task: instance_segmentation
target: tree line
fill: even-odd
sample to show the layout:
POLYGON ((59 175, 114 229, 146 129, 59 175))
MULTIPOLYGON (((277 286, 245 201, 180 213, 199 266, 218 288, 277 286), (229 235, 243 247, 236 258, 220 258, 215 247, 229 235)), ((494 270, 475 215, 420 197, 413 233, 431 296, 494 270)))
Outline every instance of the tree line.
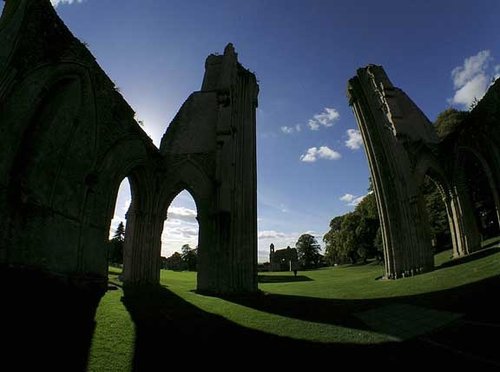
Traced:
MULTIPOLYGON (((363 200, 355 207, 354 211, 332 219, 330 223, 330 230, 324 235, 323 240, 325 244, 325 262, 330 265, 349 263, 364 263, 369 259, 375 259, 381 262, 384 260, 382 237, 375 195, 370 182, 369 192, 363 200)), ((451 241, 446 210, 439 190, 431 179, 426 177, 421 190, 426 206, 430 227, 430 238, 435 252, 451 248, 451 241)))

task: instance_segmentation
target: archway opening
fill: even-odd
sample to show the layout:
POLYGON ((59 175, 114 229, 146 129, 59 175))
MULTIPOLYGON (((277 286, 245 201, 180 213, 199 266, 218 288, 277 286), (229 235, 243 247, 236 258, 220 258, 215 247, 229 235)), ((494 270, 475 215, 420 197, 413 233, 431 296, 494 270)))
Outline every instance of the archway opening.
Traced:
POLYGON ((470 151, 462 151, 461 155, 462 159, 461 165, 465 176, 464 183, 471 202, 477 228, 483 241, 500 236, 499 216, 495 200, 495 193, 499 193, 492 188, 491 180, 488 176, 488 172, 479 158, 475 154, 470 151))
MULTIPOLYGON (((199 224, 197 218, 198 213, 197 206, 193 197, 187 190, 183 190, 173 199, 168 208, 167 217, 165 221, 162 235, 161 258, 162 263, 161 265, 162 269, 177 271, 177 272, 184 271, 196 272, 198 267, 199 228, 199 224)), ((189 276, 190 280, 194 280, 196 285, 196 275, 189 276)))
POLYGON ((124 178, 121 183, 118 190, 115 202, 114 212, 111 220, 108 239, 107 252, 107 257, 108 273, 111 277, 115 276, 118 277, 122 274, 123 266, 123 252, 125 239, 126 223, 126 216, 132 201, 132 196, 129 178, 124 178))
POLYGON ((423 196, 428 218, 430 238, 434 254, 445 251, 451 250, 453 247, 453 243, 450 228, 450 223, 446 205, 443 199, 444 195, 444 191, 442 186, 435 179, 428 175, 425 175, 421 191, 423 196))

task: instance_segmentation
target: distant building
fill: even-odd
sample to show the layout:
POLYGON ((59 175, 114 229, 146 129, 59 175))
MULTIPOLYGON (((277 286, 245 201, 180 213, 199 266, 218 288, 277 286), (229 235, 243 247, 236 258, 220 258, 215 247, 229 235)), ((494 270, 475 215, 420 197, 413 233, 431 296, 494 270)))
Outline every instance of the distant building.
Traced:
POLYGON ((285 249, 275 250, 274 248, 274 244, 271 244, 270 247, 269 267, 269 271, 292 271, 298 269, 298 258, 297 249, 289 246, 285 249))

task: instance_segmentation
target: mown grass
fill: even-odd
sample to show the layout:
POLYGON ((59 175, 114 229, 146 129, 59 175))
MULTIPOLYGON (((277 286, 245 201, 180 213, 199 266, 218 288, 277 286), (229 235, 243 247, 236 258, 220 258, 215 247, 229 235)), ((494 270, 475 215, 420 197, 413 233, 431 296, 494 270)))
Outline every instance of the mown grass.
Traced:
MULTIPOLYGON (((238 298, 224 298, 200 295, 195 292, 196 282, 196 272, 161 271, 161 283, 170 293, 204 313, 219 316, 237 327, 294 339, 325 343, 364 344, 377 344, 395 340, 394 335, 374 331, 361 325, 355 316, 356 312, 379 308, 392 303, 422 303, 428 308, 442 308, 447 306, 448 297, 441 295, 500 274, 500 252, 494 248, 462 260, 451 260, 451 252, 443 252, 435 256, 436 271, 394 281, 380 279, 383 273, 383 266, 373 263, 362 265, 348 265, 311 271, 299 272, 297 278, 291 273, 259 273, 263 283, 258 284, 262 294, 256 297, 238 298)), ((128 312, 122 301, 123 292, 119 289, 107 293, 101 301, 96 318, 96 328, 92 346, 89 371, 115 370, 126 371, 130 367, 135 337, 134 325, 128 312)), ((118 270, 111 270, 110 281, 117 281, 118 270)), ((169 314, 173 314, 177 309, 169 309, 169 314)))

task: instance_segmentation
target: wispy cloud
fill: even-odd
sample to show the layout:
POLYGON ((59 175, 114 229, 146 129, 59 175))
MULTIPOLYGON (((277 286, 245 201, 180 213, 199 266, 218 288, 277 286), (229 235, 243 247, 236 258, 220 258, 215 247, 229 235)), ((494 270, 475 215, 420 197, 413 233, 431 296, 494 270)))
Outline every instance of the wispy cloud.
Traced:
POLYGON ((333 160, 337 160, 341 158, 341 154, 335 150, 331 149, 327 146, 322 146, 318 148, 316 147, 309 148, 306 153, 300 156, 300 160, 303 162, 315 162, 319 159, 333 160))
POLYGON ((167 217, 168 220, 180 220, 190 222, 196 222, 197 212, 194 210, 188 208, 182 207, 174 207, 170 206, 168 210, 167 217))
POLYGON ((363 144, 363 140, 360 131, 355 129, 349 129, 346 131, 348 138, 345 142, 346 147, 351 148, 349 149, 355 150, 360 149, 363 144))
POLYGON ((338 199, 346 203, 346 205, 351 206, 356 206, 368 195, 372 193, 373 192, 369 192, 368 194, 360 196, 352 195, 354 194, 346 193, 338 199))
POLYGON ((490 68, 493 59, 490 50, 483 50, 472 56, 465 59, 463 65, 455 67, 451 73, 455 91, 454 96, 448 101, 453 104, 461 105, 465 108, 469 108, 474 101, 481 99, 492 82, 500 76, 500 64, 490 68))
POLYGON ((65 4, 82 3, 84 1, 82 0, 51 0, 51 4, 52 3, 54 7, 57 7, 58 5, 65 4))
POLYGON ((281 127, 281 131, 285 134, 290 134, 297 133, 301 131, 301 126, 302 125, 298 124, 294 126, 283 126, 281 127))
POLYGON ((309 128, 314 131, 319 130, 321 126, 325 127, 329 127, 333 126, 334 122, 340 118, 340 114, 338 112, 335 108, 330 108, 326 107, 323 112, 320 113, 313 116, 313 118, 309 119, 308 124, 309 128))
POLYGON ((277 239, 286 238, 287 236, 288 235, 282 232, 278 232, 274 230, 265 230, 263 231, 259 231, 258 234, 258 239, 277 239))

